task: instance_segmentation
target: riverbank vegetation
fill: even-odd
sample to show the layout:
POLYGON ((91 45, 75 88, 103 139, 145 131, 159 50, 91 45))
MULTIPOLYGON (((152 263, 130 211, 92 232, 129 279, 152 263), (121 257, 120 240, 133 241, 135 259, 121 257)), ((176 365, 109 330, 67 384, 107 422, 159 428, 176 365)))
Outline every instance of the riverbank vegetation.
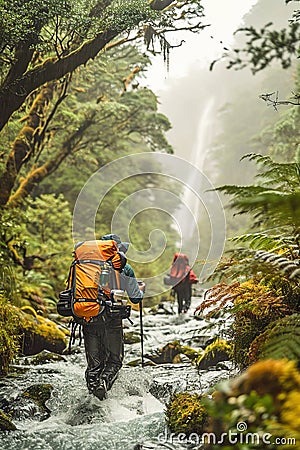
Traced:
MULTIPOLYGON (((248 154, 241 157, 252 162, 256 172, 254 182, 244 185, 222 185, 217 190, 229 200, 228 207, 233 214, 229 221, 229 227, 241 217, 240 234, 232 235, 228 242, 226 251, 211 279, 211 286, 205 293, 204 300, 196 312, 207 319, 223 316, 230 324, 222 335, 232 346, 230 356, 240 374, 236 378, 215 386, 212 390, 210 398, 204 400, 208 417, 203 434, 203 448, 212 449, 224 448, 229 449, 276 448, 295 448, 299 443, 299 416, 297 399, 299 395, 300 317, 300 247, 299 243, 300 209, 299 145, 300 107, 298 100, 300 85, 300 67, 294 69, 295 79, 294 100, 285 104, 294 105, 278 113, 278 104, 274 105, 278 119, 274 126, 261 131, 260 136, 256 136, 256 142, 260 142, 261 152, 248 154), (267 435, 269 442, 264 441, 267 435)), ((259 70, 270 62, 266 55, 266 59, 257 59, 253 70, 259 70)), ((255 53, 255 42, 261 38, 258 31, 256 38, 249 39, 250 55, 255 53)), ((172 400, 167 407, 167 420, 173 408, 172 400)), ((184 432, 185 423, 181 429, 177 421, 177 433, 184 432)), ((248 36, 254 36, 256 30, 248 28, 248 36)), ((300 27, 296 19, 295 30, 300 27)), ((178 408, 179 417, 181 413, 181 404, 178 408)))

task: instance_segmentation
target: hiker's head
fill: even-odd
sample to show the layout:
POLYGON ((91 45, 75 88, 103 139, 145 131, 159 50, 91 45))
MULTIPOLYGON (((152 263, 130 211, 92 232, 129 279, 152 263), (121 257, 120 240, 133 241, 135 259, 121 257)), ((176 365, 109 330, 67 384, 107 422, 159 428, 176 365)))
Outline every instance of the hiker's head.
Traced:
POLYGON ((108 234, 101 237, 101 240, 114 240, 117 244, 118 248, 121 252, 126 253, 128 249, 129 245, 129 243, 127 242, 122 242, 119 236, 115 234, 108 234))

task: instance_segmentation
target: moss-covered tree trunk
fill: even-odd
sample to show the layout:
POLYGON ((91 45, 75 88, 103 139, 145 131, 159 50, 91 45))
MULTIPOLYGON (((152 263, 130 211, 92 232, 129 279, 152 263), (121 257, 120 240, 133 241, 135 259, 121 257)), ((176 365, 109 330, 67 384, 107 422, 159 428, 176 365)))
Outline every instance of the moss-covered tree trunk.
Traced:
POLYGON ((63 144, 61 150, 57 152, 55 156, 40 166, 34 165, 27 175, 21 182, 19 187, 15 193, 11 195, 8 201, 8 206, 15 207, 21 204, 28 195, 30 195, 34 188, 36 186, 45 178, 55 171, 60 165, 70 154, 76 150, 87 129, 95 122, 93 120, 96 113, 94 113, 82 123, 78 130, 71 135, 63 144))
MULTIPOLYGON (((10 83, 4 85, 0 90, 0 130, 4 127, 13 113, 19 109, 29 94, 46 83, 51 81, 60 79, 67 74, 72 72, 78 67, 86 63, 89 59, 94 58, 105 45, 118 35, 118 32, 112 30, 100 33, 94 38, 83 44, 77 49, 66 56, 59 59, 50 58, 41 64, 30 70, 21 77, 14 80, 10 83)), ((0 192, 2 187, 0 184, 0 192)))
POLYGON ((45 109, 50 103, 53 97, 55 82, 45 84, 33 102, 29 112, 25 119, 26 123, 22 128, 13 143, 7 159, 5 169, 0 178, 0 206, 6 205, 13 189, 19 173, 24 163, 29 160, 34 151, 35 143, 37 139, 38 133, 43 123, 45 116, 45 109))

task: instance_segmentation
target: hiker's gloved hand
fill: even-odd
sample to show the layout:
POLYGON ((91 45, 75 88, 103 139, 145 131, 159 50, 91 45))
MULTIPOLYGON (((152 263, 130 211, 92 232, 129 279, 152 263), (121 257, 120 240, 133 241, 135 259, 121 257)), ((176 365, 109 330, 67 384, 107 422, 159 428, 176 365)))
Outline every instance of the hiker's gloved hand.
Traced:
POLYGON ((145 287, 146 289, 145 283, 142 281, 138 281, 139 289, 143 292, 145 292, 145 287))

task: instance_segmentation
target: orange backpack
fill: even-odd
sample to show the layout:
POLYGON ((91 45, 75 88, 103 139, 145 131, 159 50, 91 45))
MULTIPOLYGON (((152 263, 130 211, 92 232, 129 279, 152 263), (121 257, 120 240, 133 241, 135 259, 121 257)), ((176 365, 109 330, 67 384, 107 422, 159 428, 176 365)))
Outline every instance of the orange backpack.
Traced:
POLYGON ((112 240, 94 240, 92 241, 87 241, 76 244, 74 253, 75 259, 71 266, 68 281, 68 287, 72 295, 71 310, 73 316, 76 322, 84 324, 96 321, 104 310, 107 302, 111 300, 111 290, 120 288, 119 272, 122 270, 126 263, 126 259, 124 255, 118 251, 117 243, 112 240))

